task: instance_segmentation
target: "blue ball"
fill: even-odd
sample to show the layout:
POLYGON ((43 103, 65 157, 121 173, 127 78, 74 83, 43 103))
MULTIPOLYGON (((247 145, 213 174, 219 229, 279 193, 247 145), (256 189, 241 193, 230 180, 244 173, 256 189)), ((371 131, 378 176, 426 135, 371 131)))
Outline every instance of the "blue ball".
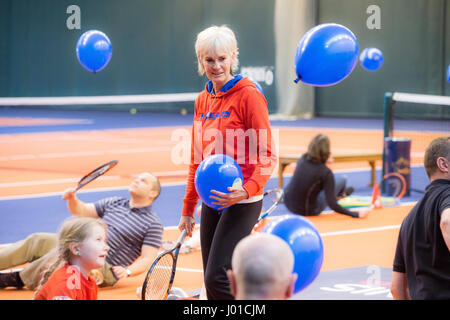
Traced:
POLYGON ((208 157, 201 162, 196 171, 194 179, 194 184, 197 192, 202 202, 211 208, 217 210, 220 206, 216 204, 211 204, 217 200, 210 198, 210 195, 215 195, 210 190, 215 190, 224 193, 229 193, 228 188, 231 187, 238 187, 243 185, 243 174, 238 164, 231 157, 221 154, 216 154, 208 157))
POLYGON ((96 30, 91 30, 82 34, 77 43, 76 50, 78 60, 83 67, 88 70, 95 73, 101 70, 106 67, 110 60, 112 55, 112 47, 111 43, 109 39, 103 32, 96 30))
POLYGON ((356 38, 352 31, 344 26, 333 23, 328 23, 316 26, 307 32, 300 41, 297 47, 295 58, 295 70, 298 77, 295 82, 301 81, 306 84, 321 87, 335 85, 350 75, 357 63, 359 46, 356 38))
POLYGON ((324 253, 323 244, 321 237, 318 231, 312 223, 304 217, 296 215, 285 215, 277 218, 266 226, 263 230, 263 232, 275 235, 287 242, 291 249, 294 255, 294 268, 293 273, 297 273, 297 278, 293 292, 296 293, 302 290, 312 283, 320 272, 322 266, 324 253))
POLYGON ((369 71, 373 71, 377 70, 382 66, 384 58, 383 56, 383 52, 378 49, 373 47, 370 47, 363 50, 359 57, 361 66, 365 69, 369 71))
POLYGON ((447 76, 447 80, 450 84, 450 64, 447 69, 446 78, 447 76))

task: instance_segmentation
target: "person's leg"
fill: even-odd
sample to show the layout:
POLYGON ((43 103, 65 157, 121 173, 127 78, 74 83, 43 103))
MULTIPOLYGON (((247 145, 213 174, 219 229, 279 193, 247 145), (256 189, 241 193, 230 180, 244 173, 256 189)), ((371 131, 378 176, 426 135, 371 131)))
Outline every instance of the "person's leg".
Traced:
MULTIPOLYGON (((347 180, 347 176, 345 175, 334 175, 334 182, 335 180, 334 189, 334 193, 337 199, 341 198, 347 195, 347 190, 346 186, 347 180)), ((328 205, 326 199, 325 192, 323 189, 319 194, 317 198, 316 206, 313 215, 317 215, 321 213, 327 206, 328 205)))
POLYGON ((346 192, 347 176, 345 175, 335 175, 337 174, 334 175, 335 185, 334 192, 337 198, 342 198, 340 197, 346 196, 346 192))
POLYGON ((57 238, 56 234, 46 233, 36 233, 29 236, 25 239, 12 244, 0 249, 0 270, 9 268, 31 262, 43 256, 56 246, 57 238))
POLYGON ((11 286, 21 288, 25 285, 30 289, 34 289, 39 285, 41 274, 48 266, 50 257, 49 253, 56 246, 57 238, 56 234, 44 233, 37 233, 31 235, 25 239, 10 245, 0 250, 0 269, 9 268, 29 262, 31 262, 21 271, 0 274, 0 288, 3 288, 11 286))
POLYGON ((112 267, 109 263, 105 262, 104 266, 100 269, 97 270, 102 274, 102 282, 97 285, 100 287, 104 287, 113 286, 118 280, 112 269, 112 267))
MULTIPOLYGON (((241 239, 250 234, 260 214, 262 206, 262 201, 245 204, 237 204, 223 211, 214 233, 213 239, 210 246, 208 259, 205 271, 205 284, 208 300, 229 300, 234 299, 230 291, 229 283, 226 272, 231 268, 231 260, 234 249, 236 245, 241 239)), ((202 252, 203 250, 203 242, 202 244, 202 252)))
POLYGON ((51 265, 56 261, 57 257, 57 252, 55 248, 40 258, 33 261, 29 264, 21 271, 19 273, 20 278, 26 287, 31 290, 35 290, 39 286, 42 277, 45 272, 49 267, 51 265))
POLYGON ((209 254, 214 235, 217 225, 220 219, 221 213, 203 204, 201 210, 200 237, 200 241, 202 250, 201 251, 202 256, 203 270, 205 270, 208 262, 209 254))

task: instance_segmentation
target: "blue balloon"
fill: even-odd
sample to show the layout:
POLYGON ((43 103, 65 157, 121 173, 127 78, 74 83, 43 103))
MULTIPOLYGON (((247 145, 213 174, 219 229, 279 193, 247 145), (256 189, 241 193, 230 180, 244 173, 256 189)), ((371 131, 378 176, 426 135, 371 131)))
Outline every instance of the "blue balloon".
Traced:
POLYGON ((300 41, 297 47, 295 58, 296 73, 298 77, 295 82, 301 81, 306 84, 321 87, 335 85, 350 75, 357 63, 359 46, 356 38, 352 31, 344 26, 333 23, 328 23, 316 26, 307 32, 300 41))
POLYGON ((450 64, 447 69, 447 74, 446 72, 447 80, 450 84, 450 64))
POLYGON ((312 223, 304 217, 296 215, 285 215, 275 219, 263 229, 263 232, 275 235, 279 237, 288 243, 294 255, 294 268, 293 273, 297 273, 297 278, 293 292, 296 293, 302 290, 312 283, 319 273, 322 266, 324 253, 323 244, 321 237, 318 231, 312 223))
POLYGON ((378 49, 373 47, 370 47, 363 50, 359 57, 361 66, 365 69, 369 71, 373 71, 377 70, 382 66, 384 58, 383 55, 382 51, 378 49))
POLYGON ((243 174, 238 164, 231 157, 221 154, 215 154, 217 155, 212 155, 203 160, 198 167, 195 174, 194 183, 196 190, 203 203, 213 209, 217 210, 220 206, 216 204, 211 203, 217 201, 210 198, 210 195, 215 195, 210 190, 214 190, 225 193, 229 193, 228 187, 238 187, 243 185, 243 174))
POLYGON ((111 43, 109 39, 103 32, 96 30, 91 30, 82 34, 77 43, 76 50, 78 60, 83 67, 92 72, 97 72, 101 70, 106 67, 110 60, 112 55, 112 47, 111 43))

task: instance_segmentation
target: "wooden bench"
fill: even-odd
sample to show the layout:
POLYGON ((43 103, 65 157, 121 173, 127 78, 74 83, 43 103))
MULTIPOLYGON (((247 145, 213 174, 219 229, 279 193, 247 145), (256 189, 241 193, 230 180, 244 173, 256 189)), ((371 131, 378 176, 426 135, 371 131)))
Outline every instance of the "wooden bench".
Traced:
MULTIPOLYGON (((364 161, 368 161, 371 168, 371 181, 369 186, 373 186, 376 181, 376 169, 375 165, 377 160, 382 160, 382 153, 350 153, 346 154, 333 154, 332 157, 334 161, 332 162, 347 162, 364 161)), ((279 157, 278 184, 279 188, 283 188, 283 173, 286 167, 290 164, 298 161, 301 156, 297 155, 282 155, 279 157)))

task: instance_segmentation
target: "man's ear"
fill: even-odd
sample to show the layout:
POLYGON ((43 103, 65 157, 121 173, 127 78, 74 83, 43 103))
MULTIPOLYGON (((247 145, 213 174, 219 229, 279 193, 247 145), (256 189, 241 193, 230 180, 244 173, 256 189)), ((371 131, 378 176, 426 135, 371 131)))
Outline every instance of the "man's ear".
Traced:
POLYGON ((285 293, 286 299, 290 298, 293 294, 293 292, 297 278, 298 275, 296 273, 292 273, 294 274, 291 274, 288 286, 285 293))
POLYGON ((230 283, 230 289, 231 293, 235 298, 236 296, 237 290, 236 285, 236 281, 235 276, 232 270, 230 269, 228 270, 227 271, 227 276, 230 283))
POLYGON ((446 158, 442 157, 438 157, 436 161, 437 166, 439 170, 443 173, 449 173, 450 168, 448 167, 450 166, 449 162, 446 158))
POLYGON ((158 195, 157 191, 153 190, 151 191, 150 191, 149 195, 149 199, 153 201, 158 195))

